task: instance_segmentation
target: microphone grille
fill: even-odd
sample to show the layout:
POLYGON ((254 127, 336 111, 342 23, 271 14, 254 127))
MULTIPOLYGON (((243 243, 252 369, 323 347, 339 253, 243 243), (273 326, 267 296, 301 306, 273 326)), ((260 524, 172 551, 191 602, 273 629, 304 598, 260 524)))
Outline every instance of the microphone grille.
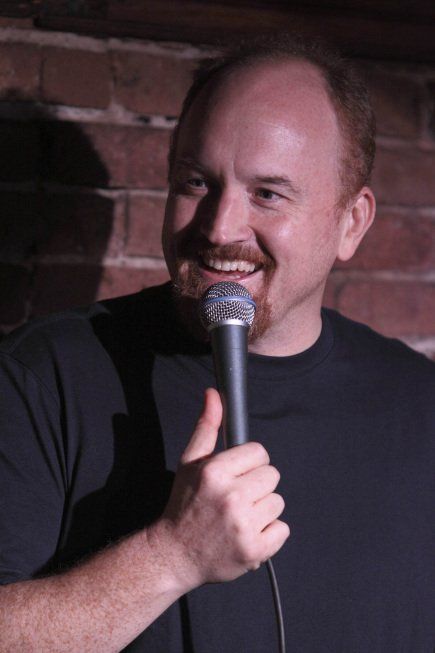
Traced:
POLYGON ((230 281, 223 281, 212 285, 207 289, 202 298, 200 306, 200 314, 201 320, 205 328, 209 329, 220 322, 230 320, 236 320, 244 322, 250 328, 254 319, 256 306, 249 291, 242 285, 238 283, 230 281))

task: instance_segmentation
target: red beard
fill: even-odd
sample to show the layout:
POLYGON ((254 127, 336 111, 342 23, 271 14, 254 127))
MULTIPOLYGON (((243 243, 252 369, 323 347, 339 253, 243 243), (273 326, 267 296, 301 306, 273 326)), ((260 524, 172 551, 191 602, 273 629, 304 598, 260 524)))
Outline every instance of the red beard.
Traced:
MULTIPOLYGON (((263 335, 270 325, 272 318, 271 306, 268 300, 268 290, 275 265, 271 257, 261 251, 257 251, 235 244, 218 247, 196 248, 193 253, 188 251, 182 256, 178 251, 175 266, 175 272, 172 279, 176 295, 177 304, 182 321, 194 336, 203 340, 207 337, 205 330, 201 327, 198 315, 198 305, 200 298, 212 283, 201 275, 201 267, 204 256, 215 259, 242 260, 254 263, 257 269, 261 267, 264 280, 261 290, 252 296, 257 306, 255 318, 248 337, 249 343, 253 342, 263 335)), ((193 250, 191 246, 185 250, 193 250)))

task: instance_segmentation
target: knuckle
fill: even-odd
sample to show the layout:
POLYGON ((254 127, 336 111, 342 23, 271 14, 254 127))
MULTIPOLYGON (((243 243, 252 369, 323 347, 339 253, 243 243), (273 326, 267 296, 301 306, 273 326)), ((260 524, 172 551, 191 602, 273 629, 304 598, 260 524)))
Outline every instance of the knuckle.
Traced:
POLYGON ((278 494, 275 493, 271 495, 273 498, 275 509, 279 515, 280 514, 281 514, 285 507, 285 502, 282 496, 278 494))
POLYGON ((270 460, 269 455, 265 448, 261 443, 254 441, 250 443, 249 443, 252 450, 253 454, 261 460, 266 462, 266 464, 268 464, 270 460))
POLYGON ((278 500, 279 500, 279 504, 282 508, 283 510, 285 507, 285 501, 281 494, 277 494, 278 500))
POLYGON ((272 466, 270 468, 272 472, 273 477, 275 482, 275 486, 278 485, 279 481, 280 481, 281 475, 277 468, 272 466))
POLYGON ((209 460, 203 464, 200 474, 201 479, 201 483, 208 487, 213 487, 219 484, 222 477, 222 472, 218 463, 214 460, 209 460))
POLYGON ((228 511, 232 512, 232 513, 239 509, 241 500, 240 491, 233 489, 226 493, 224 500, 224 505, 228 511))
POLYGON ((261 564, 261 562, 255 562, 248 566, 248 570, 251 571, 256 571, 260 568, 261 564))
POLYGON ((286 522, 279 520, 277 520, 277 524, 279 525, 280 533, 282 540, 284 541, 290 536, 291 532, 291 530, 289 526, 286 522))
POLYGON ((178 470, 185 466, 189 464, 189 459, 188 454, 186 451, 181 455, 178 466, 178 470))
POLYGON ((238 514, 232 516, 231 523, 231 533, 235 540, 238 541, 241 552, 244 550, 244 544, 248 527, 247 519, 244 515, 238 514))
POLYGON ((257 545, 251 541, 245 543, 243 547, 243 561, 245 566, 249 569, 255 569, 260 562, 260 558, 257 545))

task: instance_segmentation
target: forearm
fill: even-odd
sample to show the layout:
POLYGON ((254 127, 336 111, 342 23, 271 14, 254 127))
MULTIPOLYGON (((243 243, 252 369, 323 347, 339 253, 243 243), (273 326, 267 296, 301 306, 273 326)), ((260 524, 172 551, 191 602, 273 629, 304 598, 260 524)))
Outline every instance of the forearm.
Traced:
POLYGON ((289 535, 288 526, 278 519, 284 507, 283 499, 274 492, 279 479, 278 471, 269 465, 269 456, 261 445, 253 442, 213 455, 221 418, 221 405, 216 390, 209 390, 201 417, 180 462, 168 503, 161 518, 148 528, 101 552, 68 572, 49 578, 19 583, 0 588, 0 653, 76 653, 114 653, 123 649, 144 630, 179 597, 204 583, 230 581, 258 566, 277 552, 289 535))
POLYGON ((107 549, 67 572, 53 577, 16 583, 0 588, 0 653, 46 653, 76 652, 109 653, 122 650, 165 610, 184 593, 183 588, 176 582, 157 547, 150 544, 149 532, 142 531, 107 549))

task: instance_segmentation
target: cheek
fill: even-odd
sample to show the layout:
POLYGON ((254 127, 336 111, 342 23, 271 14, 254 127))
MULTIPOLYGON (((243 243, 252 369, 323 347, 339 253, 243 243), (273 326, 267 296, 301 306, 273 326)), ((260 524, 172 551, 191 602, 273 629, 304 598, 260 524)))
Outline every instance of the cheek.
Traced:
POLYGON ((305 272, 322 272, 332 266, 336 256, 338 238, 336 225, 330 220, 319 222, 311 216, 302 219, 288 217, 280 224, 270 224, 269 228, 262 230, 261 239, 264 246, 273 257, 278 268, 291 272, 292 276, 305 272))
POLYGON ((265 224, 261 231, 257 230, 258 239, 269 254, 274 260, 277 269, 285 269, 294 268, 296 261, 300 263, 306 250, 307 246, 304 242, 304 235, 301 229, 299 229, 295 220, 286 215, 283 219, 277 220, 272 219, 265 224))
POLYGON ((168 233, 172 232, 176 229, 177 215, 178 217, 177 202, 175 197, 169 194, 166 204, 165 210, 163 227, 163 231, 168 233))
POLYGON ((261 220, 256 220, 253 228, 257 240, 260 246, 264 247, 267 251, 277 262, 285 256, 285 253, 290 251, 294 239, 295 229, 295 223, 290 216, 275 216, 261 217, 261 220))
POLYGON ((338 248, 339 236, 339 229, 334 217, 318 224, 314 234, 311 238, 311 242, 309 252, 309 264, 311 267, 313 275, 319 278, 326 278, 329 274, 335 262, 338 248))
POLYGON ((195 218, 196 208, 196 203, 190 198, 175 196, 170 194, 167 201, 163 229, 164 233, 168 235, 175 235, 190 225, 195 218))
POLYGON ((174 235, 184 227, 183 213, 180 208, 179 202, 175 197, 170 194, 168 197, 165 210, 162 233, 162 238, 164 246, 169 246, 169 244, 174 235))

